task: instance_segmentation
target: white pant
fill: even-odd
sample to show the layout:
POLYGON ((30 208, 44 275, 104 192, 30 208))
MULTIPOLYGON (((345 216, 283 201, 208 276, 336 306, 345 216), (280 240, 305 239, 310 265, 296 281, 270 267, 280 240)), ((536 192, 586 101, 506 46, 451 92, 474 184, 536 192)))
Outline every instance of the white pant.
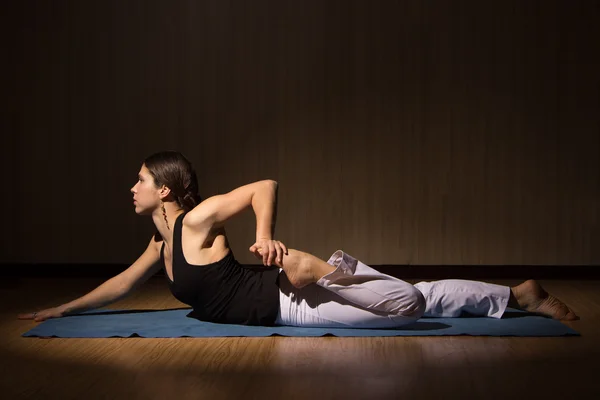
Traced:
POLYGON ((292 286, 284 272, 280 271, 280 312, 274 324, 281 325, 316 327, 378 328, 396 327, 409 324, 423 317, 457 317, 464 311, 475 315, 500 318, 506 309, 510 294, 510 287, 468 280, 444 280, 429 282, 420 282, 414 285, 388 275, 379 272, 338 249, 326 263, 336 267, 334 271, 322 277, 318 282, 299 289, 292 286))

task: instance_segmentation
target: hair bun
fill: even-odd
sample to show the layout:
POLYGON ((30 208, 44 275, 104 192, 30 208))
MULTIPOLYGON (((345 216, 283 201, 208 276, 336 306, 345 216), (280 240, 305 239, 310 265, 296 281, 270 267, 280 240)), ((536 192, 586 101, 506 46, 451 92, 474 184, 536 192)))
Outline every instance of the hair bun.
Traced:
POLYGON ((201 200, 199 195, 190 191, 188 191, 184 196, 179 198, 179 202, 182 207, 188 211, 192 209, 197 205, 199 204, 201 200))
POLYGON ((143 165, 145 165, 153 179, 156 187, 164 185, 170 188, 173 196, 180 207, 187 211, 193 209, 199 202, 197 177, 192 165, 184 155, 176 151, 164 151, 153 154, 145 159, 143 165))

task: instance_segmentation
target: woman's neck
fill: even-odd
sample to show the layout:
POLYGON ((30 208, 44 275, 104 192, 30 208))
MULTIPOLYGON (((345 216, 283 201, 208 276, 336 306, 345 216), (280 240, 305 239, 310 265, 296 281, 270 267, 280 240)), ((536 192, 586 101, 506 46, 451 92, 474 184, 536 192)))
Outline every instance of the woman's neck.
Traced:
POLYGON ((173 231, 176 219, 185 211, 180 208, 172 205, 174 204, 170 202, 168 203, 164 203, 166 215, 166 221, 163 212, 162 208, 157 208, 152 214, 153 221, 157 229, 162 237, 164 241, 170 245, 172 242, 173 235, 173 231))

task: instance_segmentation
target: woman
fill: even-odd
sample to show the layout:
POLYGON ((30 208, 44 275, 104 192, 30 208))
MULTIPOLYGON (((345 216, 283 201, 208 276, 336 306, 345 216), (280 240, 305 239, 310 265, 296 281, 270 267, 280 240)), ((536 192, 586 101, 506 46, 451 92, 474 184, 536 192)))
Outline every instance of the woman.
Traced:
POLYGON ((84 296, 62 306, 19 316, 37 321, 69 315, 104 306, 124 297, 163 267, 172 293, 177 299, 193 308, 189 316, 205 321, 253 325, 285 325, 319 327, 389 328, 410 324, 423 316, 440 317, 455 317, 464 312, 477 315, 500 318, 508 306, 564 320, 579 319, 566 305, 547 293, 532 279, 514 287, 464 280, 445 280, 419 283, 414 285, 378 272, 339 249, 326 262, 308 253, 290 249, 272 237, 276 210, 277 182, 268 180, 252 183, 202 201, 198 195, 197 179, 191 164, 181 153, 168 151, 150 155, 139 170, 138 182, 131 188, 136 214, 152 216, 157 231, 142 256, 126 270, 84 296), (253 208, 257 221, 256 242, 248 249, 263 261, 264 269, 245 268, 237 262, 229 246, 223 224, 249 206, 253 208))

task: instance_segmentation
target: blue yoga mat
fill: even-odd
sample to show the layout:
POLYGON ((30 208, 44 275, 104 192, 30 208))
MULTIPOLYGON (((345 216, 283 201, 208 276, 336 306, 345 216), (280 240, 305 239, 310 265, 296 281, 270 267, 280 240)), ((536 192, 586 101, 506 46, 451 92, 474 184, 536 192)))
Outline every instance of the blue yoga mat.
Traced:
POLYGON ((91 338, 126 337, 136 336, 150 338, 250 336, 323 336, 327 335, 338 336, 436 336, 459 335, 486 336, 580 336, 579 332, 575 331, 559 321, 518 310, 508 308, 501 319, 468 316, 457 318, 421 318, 415 323, 394 329, 313 328, 305 328, 289 326, 254 326, 221 324, 199 321, 195 318, 187 317, 191 308, 163 310, 94 310, 66 317, 46 320, 21 336, 28 337, 91 338))
POLYGON ((261 337, 274 335, 289 336, 322 336, 329 335, 343 337, 392 336, 430 336, 453 335, 493 336, 581 336, 578 332, 558 321, 546 317, 534 315, 518 310, 508 308, 501 319, 468 316, 456 318, 422 318, 412 324, 394 329, 315 328, 280 326, 266 327, 211 323, 198 320, 187 316, 192 309, 155 310, 96 310, 62 318, 46 320, 21 336, 28 337, 91 338, 126 337, 166 338, 187 337, 229 337, 236 336, 261 337))

